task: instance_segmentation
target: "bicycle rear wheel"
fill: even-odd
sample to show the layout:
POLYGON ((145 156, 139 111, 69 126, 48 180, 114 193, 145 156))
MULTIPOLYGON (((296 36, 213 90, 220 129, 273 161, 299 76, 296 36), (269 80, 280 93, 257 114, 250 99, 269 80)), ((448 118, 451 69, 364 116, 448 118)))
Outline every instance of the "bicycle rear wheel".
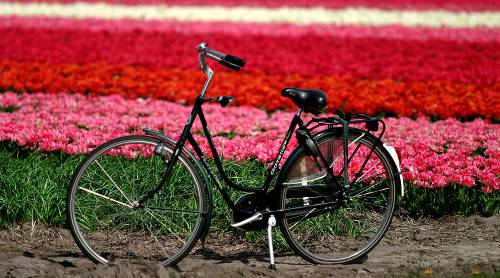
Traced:
POLYGON ((127 136, 110 141, 91 152, 76 170, 69 186, 67 198, 67 219, 72 234, 76 242, 83 252, 96 263, 104 263, 122 259, 145 262, 159 263, 165 266, 174 264, 183 258, 194 246, 206 221, 207 199, 206 190, 194 165, 185 155, 181 154, 166 185, 140 208, 134 208, 133 203, 156 187, 164 174, 166 163, 172 153, 172 145, 148 136, 127 136))
POLYGON ((280 228, 285 238, 292 249, 306 260, 314 263, 327 264, 348 263, 356 260, 367 253, 378 244, 388 227, 393 215, 396 191, 399 177, 392 163, 392 159, 380 142, 370 134, 354 129, 349 129, 348 152, 350 160, 348 170, 350 188, 346 193, 347 201, 338 193, 343 183, 344 170, 343 141, 342 132, 333 132, 316 140, 319 149, 334 172, 334 179, 328 179, 324 166, 319 167, 312 156, 308 156, 302 148, 292 154, 290 166, 286 167, 279 200, 280 209, 304 208, 297 211, 285 213, 280 220, 280 228), (320 207, 326 202, 332 205, 320 207), (315 205, 320 205, 315 208, 307 208, 315 205), (368 159, 366 166, 362 164, 368 159))

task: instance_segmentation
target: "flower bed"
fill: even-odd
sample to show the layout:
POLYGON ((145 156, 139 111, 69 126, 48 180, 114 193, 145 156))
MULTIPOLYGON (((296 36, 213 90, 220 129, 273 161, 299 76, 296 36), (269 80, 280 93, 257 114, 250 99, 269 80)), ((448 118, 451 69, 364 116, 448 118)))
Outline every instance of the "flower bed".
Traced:
MULTIPOLYGON (((412 117, 422 115, 437 116, 441 118, 454 117, 473 117, 500 118, 500 99, 497 95, 500 90, 498 83, 492 86, 454 83, 443 81, 413 82, 399 82, 391 79, 381 80, 365 80, 349 77, 340 77, 320 75, 308 78, 299 75, 267 74, 259 72, 237 74, 225 72, 217 72, 208 95, 235 95, 237 104, 263 108, 267 110, 285 109, 292 110, 296 108, 291 101, 279 95, 282 88, 286 86, 294 87, 320 88, 328 94, 328 111, 339 109, 349 112, 373 114, 381 113, 412 117)), ((97 95, 118 94, 128 98, 147 97, 159 98, 192 104, 203 83, 203 74, 197 70, 155 69, 140 67, 103 64, 63 64, 56 65, 37 63, 0 62, 0 88, 4 90, 27 91, 39 91, 57 93, 64 91, 97 95)))
POLYGON ((171 4, 165 5, 129 5, 80 2, 63 4, 38 2, 26 3, 18 3, 0 2, 0 15, 40 16, 59 17, 119 19, 127 18, 141 20, 168 20, 172 19, 182 21, 213 21, 215 20, 233 22, 310 24, 344 24, 367 25, 382 25, 399 24, 409 27, 425 26, 434 27, 496 27, 500 25, 497 11, 469 11, 465 16, 461 13, 439 9, 415 11, 410 9, 400 10, 389 10, 364 7, 350 7, 335 9, 330 9, 322 7, 313 7, 307 8, 287 6, 272 9, 264 7, 234 6, 230 7, 205 5, 191 5, 187 6, 171 4))
POLYGON ((288 86, 320 88, 328 92, 330 112, 340 107, 343 111, 416 117, 420 115, 467 118, 474 117, 499 118, 500 108, 498 80, 500 76, 499 28, 408 28, 400 26, 375 27, 351 26, 273 24, 251 24, 219 22, 212 23, 164 21, 103 20, 93 19, 84 21, 62 18, 51 19, 9 17, 0 19, 0 35, 10 43, 0 49, 0 90, 88 93, 95 94, 120 94, 131 98, 147 96, 191 103, 203 78, 197 71, 196 58, 192 46, 199 42, 199 37, 209 34, 215 43, 214 47, 246 58, 249 62, 243 74, 229 74, 216 65, 219 81, 211 90, 212 95, 236 95, 239 104, 263 108, 268 110, 293 109, 289 101, 276 97, 281 88, 288 86), (308 61, 303 61, 303 53, 307 53, 308 61), (37 44, 31 43, 35 37, 37 44))
MULTIPOLYGON (((336 9, 355 6, 372 7, 383 9, 401 9, 408 8, 420 10, 436 9, 440 9, 464 11, 471 10, 475 11, 482 10, 491 10, 498 7, 494 1, 482 0, 473 1, 467 0, 442 0, 438 2, 434 0, 421 0, 417 1, 411 0, 275 0, 271 1, 267 0, 168 0, 98 0, 85 0, 85 2, 97 2, 116 3, 133 5, 142 4, 156 4, 187 5, 211 5, 226 6, 230 7, 235 6, 246 6, 269 7, 273 8, 287 6, 310 7, 316 7, 318 6, 336 9)), ((15 0, 12 2, 36 2, 59 3, 63 3, 82 2, 79 0, 15 0)))
MULTIPOLYGON (((144 127, 160 130, 175 138, 180 134, 186 118, 190 111, 190 107, 158 100, 129 100, 116 95, 104 97, 89 97, 76 94, 72 95, 22 94, 5 93, 0 96, 0 105, 5 111, 10 106, 11 112, 0 112, 0 141, 13 141, 21 145, 45 151, 61 150, 70 154, 87 152, 102 143, 116 137, 132 133, 141 133, 144 127)), ((407 118, 391 118, 386 120, 388 128, 384 141, 401 149, 403 159, 402 164, 405 179, 426 187, 438 188, 453 183, 469 186, 477 186, 487 192, 500 189, 500 182, 497 177, 500 173, 500 145, 498 139, 500 135, 500 129, 479 119, 468 123, 462 123, 453 119, 431 123, 423 117, 415 121, 407 118)), ((236 107, 222 108, 217 105, 209 105, 206 109, 207 119, 223 158, 243 161, 253 159, 264 162, 270 162, 276 154, 293 114, 285 112, 278 112, 268 116, 263 110, 247 107, 236 107)), ((208 145, 201 136, 195 135, 204 150, 208 154, 208 145)), ((195 134, 203 129, 197 121, 193 128, 195 134)), ((290 152, 297 143, 293 142, 286 154, 290 152)))
MULTIPOLYGON (((258 71, 267 73, 296 74, 310 77, 320 75, 353 76, 357 78, 382 79, 390 78, 395 80, 414 81, 445 80, 460 83, 493 84, 500 81, 500 49, 496 41, 478 42, 432 39, 421 41, 367 37, 360 38, 307 35, 287 37, 259 35, 234 36, 222 33, 210 33, 210 47, 243 57, 249 62, 244 71, 251 72, 258 71), (307 52, 307 60, 303 59, 307 52)), ((137 65, 158 68, 177 68, 194 70, 198 68, 196 54, 194 48, 205 36, 198 34, 185 34, 173 31, 162 32, 137 30, 120 32, 120 23, 114 31, 85 30, 67 28, 43 29, 27 29, 16 27, 0 27, 0 37, 9 42, 0 48, 0 60, 42 62, 51 64, 66 63, 100 63, 137 65)))
POLYGON ((98 32, 133 32, 160 33, 177 32, 183 34, 224 34, 237 37, 252 35, 260 35, 272 37, 300 37, 306 35, 312 35, 339 38, 379 38, 422 41, 433 40, 443 40, 465 42, 500 42, 500 29, 496 28, 441 28, 419 27, 409 28, 399 25, 378 26, 366 25, 362 26, 356 25, 338 25, 310 24, 304 25, 284 24, 234 23, 228 24, 222 21, 206 22, 181 22, 173 20, 154 20, 140 21, 127 19, 115 20, 107 20, 92 18, 83 20, 60 17, 51 18, 43 17, 29 17, 9 16, 0 21, 0 27, 5 28, 37 29, 48 30, 78 30, 98 32))

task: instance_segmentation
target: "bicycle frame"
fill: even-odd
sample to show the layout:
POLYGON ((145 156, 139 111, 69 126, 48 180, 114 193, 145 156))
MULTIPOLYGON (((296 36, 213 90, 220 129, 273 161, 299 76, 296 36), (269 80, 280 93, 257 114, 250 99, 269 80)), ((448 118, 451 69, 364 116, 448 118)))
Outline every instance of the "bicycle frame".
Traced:
MULTIPOLYGON (((267 199, 272 181, 278 172, 280 163, 293 133, 297 127, 305 131, 307 138, 312 137, 307 127, 310 123, 309 122, 306 126, 300 117, 302 113, 302 108, 298 109, 291 122, 270 170, 261 187, 246 187, 231 181, 225 172, 221 160, 215 147, 212 138, 202 107, 204 103, 220 101, 216 98, 205 98, 204 96, 213 77, 214 73, 206 63, 205 56, 217 60, 220 53, 213 51, 204 53, 205 45, 198 46, 201 69, 207 76, 206 80, 187 120, 180 137, 175 145, 172 156, 168 162, 166 168, 163 178, 156 187, 140 200, 134 204, 134 207, 139 207, 163 188, 166 184, 176 162, 187 141, 191 144, 202 166, 213 180, 219 192, 232 211, 238 210, 235 204, 221 184, 221 179, 231 188, 241 192, 246 192, 260 194, 267 199), (193 124, 197 117, 199 118, 209 145, 218 172, 218 176, 208 163, 205 155, 192 135, 191 130, 193 124)), ((347 127, 350 121, 339 118, 344 130, 344 169, 347 169, 347 165, 349 161, 347 154, 347 127)), ((262 214, 269 214, 274 213, 278 215, 287 212, 299 211, 302 208, 296 208, 274 211, 269 211, 269 201, 265 202, 267 211, 262 214)), ((326 166, 328 175, 333 178, 333 170, 328 164, 322 153, 320 151, 317 155, 326 166)), ((336 204, 339 202, 333 201, 307 207, 312 208, 328 207, 336 204)), ((344 171, 344 181, 342 187, 348 190, 349 186, 347 171, 344 171)), ((316 163, 319 163, 315 157, 316 163)))
POLYGON ((213 71, 206 62, 205 56, 220 62, 222 53, 206 49, 206 44, 202 43, 196 47, 199 53, 198 57, 200 64, 201 70, 206 74, 207 78, 198 97, 197 97, 192 110, 187 120, 180 137, 175 146, 172 156, 168 162, 164 175, 158 186, 151 191, 133 206, 140 207, 145 202, 161 190, 166 183, 180 154, 187 140, 192 146, 203 166, 215 183, 224 200, 232 210, 236 209, 235 203, 231 199, 228 193, 221 185, 219 176, 214 172, 208 163, 205 154, 204 154, 191 133, 191 129, 196 118, 199 117, 219 174, 227 185, 236 190, 243 192, 251 192, 263 194, 267 194, 272 180, 275 177, 284 153, 287 147, 293 132, 297 126, 305 128, 304 124, 300 117, 302 109, 298 109, 294 116, 269 173, 265 180, 261 188, 255 188, 245 187, 235 183, 229 179, 224 170, 218 154, 213 142, 212 138, 202 107, 204 103, 217 101, 216 99, 204 97, 214 75, 213 71))
POLYGON ((283 157, 283 155, 290 141, 291 137, 297 126, 301 127, 305 127, 303 122, 300 117, 303 110, 299 108, 293 117, 287 132, 283 140, 269 172, 261 187, 246 187, 232 181, 227 175, 223 167, 222 162, 215 147, 211 133, 203 111, 202 104, 213 101, 213 99, 208 99, 203 97, 205 91, 208 86, 204 86, 202 93, 197 97, 192 110, 187 120, 180 137, 175 146, 172 156, 168 162, 164 176, 156 188, 151 191, 139 201, 139 206, 145 202, 164 187, 174 166, 177 161, 181 151, 187 142, 192 146, 200 162, 211 178, 215 181, 215 185, 225 201, 232 210, 236 209, 235 204, 221 184, 221 179, 230 187, 241 192, 250 192, 267 195, 272 181, 278 172, 279 165, 283 157), (193 124, 197 117, 199 118, 201 123, 207 140, 217 169, 218 176, 209 164, 205 155, 192 135, 191 130, 193 124))

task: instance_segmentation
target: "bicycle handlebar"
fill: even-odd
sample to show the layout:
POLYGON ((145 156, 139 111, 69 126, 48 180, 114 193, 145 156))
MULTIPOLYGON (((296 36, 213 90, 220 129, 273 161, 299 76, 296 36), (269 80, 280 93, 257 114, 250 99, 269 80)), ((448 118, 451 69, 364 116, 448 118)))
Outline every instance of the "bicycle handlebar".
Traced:
POLYGON ((226 55, 224 58, 226 61, 232 64, 236 65, 240 67, 244 67, 246 63, 246 61, 241 58, 234 56, 230 55, 226 55))
POLYGON ((222 58, 219 62, 221 65, 226 66, 226 67, 236 71, 239 71, 241 67, 245 65, 245 61, 237 57, 229 55, 227 55, 223 57, 222 58))
MULTIPOLYGON (((235 56, 229 55, 207 48, 207 43, 201 42, 196 48, 200 55, 210 58, 218 62, 222 65, 233 70, 238 71, 240 70, 240 68, 245 66, 246 62, 244 59, 235 56)), ((203 61, 200 60, 201 65, 204 69, 203 61)))

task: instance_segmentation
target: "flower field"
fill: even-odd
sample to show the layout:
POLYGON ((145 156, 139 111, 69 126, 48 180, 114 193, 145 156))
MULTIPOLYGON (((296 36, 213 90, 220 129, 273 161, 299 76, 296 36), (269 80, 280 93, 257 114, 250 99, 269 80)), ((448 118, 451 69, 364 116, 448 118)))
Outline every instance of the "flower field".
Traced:
MULTIPOLYGON (((231 95, 236 97, 235 105, 227 108, 207 106, 207 118, 223 159, 245 164, 250 161, 268 163, 274 158, 295 108, 291 101, 279 95, 283 87, 320 88, 328 94, 328 114, 336 110, 382 116, 389 127, 383 141, 401 149, 403 174, 408 186, 431 188, 466 187, 486 195, 500 193, 500 4, 493 1, 451 0, 438 1, 382 0, 279 0, 275 1, 251 0, 172 0, 87 0, 83 1, 61 0, 0 0, 0 36, 4 42, 0 48, 0 140, 43 153, 57 151, 72 155, 86 153, 107 140, 131 133, 141 133, 144 127, 160 130, 173 137, 178 136, 203 81, 194 46, 206 40, 211 48, 245 58, 248 64, 240 73, 233 72, 214 64, 215 78, 208 92, 210 96, 231 95)), ((196 122, 197 138, 204 150, 209 149, 201 134, 201 126, 196 122)))
MULTIPOLYGON (((0 106, 11 107, 13 111, 1 119, 0 136, 5 140, 14 141, 23 146, 35 147, 43 151, 52 151, 61 150, 69 154, 86 153, 108 140, 131 133, 138 133, 145 127, 162 130, 174 138, 180 134, 191 108, 182 105, 159 100, 127 99, 117 95, 96 97, 62 94, 55 95, 3 93, 0 97, 0 106)), ((481 182, 482 190, 488 192, 499 189, 500 153, 484 146, 498 146, 498 139, 500 132, 496 125, 478 119, 472 122, 462 123, 455 119, 449 119, 432 123, 423 117, 416 120, 405 118, 389 118, 385 121, 389 128, 385 138, 385 142, 400 148, 403 159, 403 167, 409 170, 403 174, 405 179, 426 187, 443 187, 452 182, 467 186, 475 186, 477 181, 481 182)), ((269 117, 264 110, 248 107, 236 107, 222 108, 218 105, 206 106, 207 118, 213 133, 222 135, 215 137, 215 142, 224 158, 242 161, 253 159, 263 162, 270 162, 274 158, 293 115, 287 112, 276 112, 269 117)), ((206 153, 210 153, 208 145, 201 136, 195 135, 206 153)), ((203 130, 198 121, 193 128, 194 132, 203 130)), ((296 142, 293 142, 288 151, 292 150, 296 142)))

